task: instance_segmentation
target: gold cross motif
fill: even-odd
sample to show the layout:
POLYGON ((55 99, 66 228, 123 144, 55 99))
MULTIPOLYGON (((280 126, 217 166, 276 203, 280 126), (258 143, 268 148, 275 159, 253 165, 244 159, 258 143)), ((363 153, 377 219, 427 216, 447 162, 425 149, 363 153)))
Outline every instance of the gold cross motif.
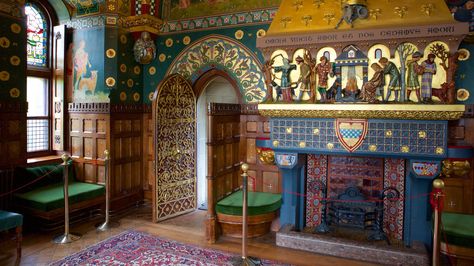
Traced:
POLYGON ((321 5, 325 3, 325 0, 313 0, 313 5, 317 6, 315 7, 319 9, 321 5))
POLYGON ((371 17, 376 20, 377 20, 378 16, 382 15, 381 14, 381 9, 379 8, 375 9, 370 9, 369 12, 370 17, 371 17))
POLYGON ((425 4, 421 6, 421 11, 425 14, 429 16, 430 16, 432 12, 435 8, 435 6, 431 3, 429 4, 425 4))
POLYGON ((293 2, 293 5, 295 8, 297 12, 300 8, 304 7, 303 6, 303 1, 301 0, 297 0, 293 2))
POLYGON ((327 13, 323 15, 323 20, 325 20, 326 21, 328 25, 332 22, 331 21, 335 19, 335 14, 333 13, 327 13))
POLYGON ((310 15, 306 15, 302 17, 302 19, 304 22, 306 27, 308 27, 310 22, 312 22, 312 16, 310 15))
POLYGON ((394 12, 401 18, 403 18, 407 12, 408 8, 406 6, 398 7, 398 6, 394 8, 394 12))
POLYGON ((286 16, 288 17, 283 17, 280 21, 280 23, 284 26, 282 27, 286 28, 288 23, 291 23, 292 19, 293 18, 286 16))

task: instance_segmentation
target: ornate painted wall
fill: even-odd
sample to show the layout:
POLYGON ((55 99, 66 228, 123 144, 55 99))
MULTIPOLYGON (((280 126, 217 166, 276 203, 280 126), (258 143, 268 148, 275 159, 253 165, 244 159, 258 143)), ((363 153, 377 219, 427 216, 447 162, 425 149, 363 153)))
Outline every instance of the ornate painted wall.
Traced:
POLYGON ((218 68, 225 71, 235 79, 244 98, 244 102, 258 102, 265 98, 264 86, 261 68, 262 57, 255 45, 257 36, 260 36, 268 27, 268 25, 258 25, 253 26, 234 28, 218 29, 211 31, 200 31, 170 35, 164 35, 156 40, 158 57, 151 64, 144 66, 144 103, 149 104, 155 90, 161 80, 165 77, 167 73, 181 73, 188 77, 191 81, 195 81, 202 73, 211 68, 218 68))
POLYGON ((25 71, 26 67, 26 38, 24 21, 21 20, 21 11, 16 9, 16 6, 11 6, 10 10, 1 5, 3 11, 11 11, 4 13, 0 11, 0 23, 2 26, 0 29, 0 101, 15 101, 22 102, 26 101, 26 75, 25 71))

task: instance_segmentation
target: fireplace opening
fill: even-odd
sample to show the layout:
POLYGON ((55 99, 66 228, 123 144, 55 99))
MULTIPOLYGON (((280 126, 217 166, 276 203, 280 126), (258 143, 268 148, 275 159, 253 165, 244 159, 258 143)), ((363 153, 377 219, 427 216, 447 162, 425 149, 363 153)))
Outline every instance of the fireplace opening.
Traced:
POLYGON ((304 231, 317 234, 321 234, 353 240, 375 243, 382 245, 388 245, 403 246, 403 214, 404 202, 401 196, 404 192, 405 172, 405 160, 400 159, 343 156, 308 155, 307 160, 307 172, 306 185, 307 189, 306 212, 306 227, 304 231))

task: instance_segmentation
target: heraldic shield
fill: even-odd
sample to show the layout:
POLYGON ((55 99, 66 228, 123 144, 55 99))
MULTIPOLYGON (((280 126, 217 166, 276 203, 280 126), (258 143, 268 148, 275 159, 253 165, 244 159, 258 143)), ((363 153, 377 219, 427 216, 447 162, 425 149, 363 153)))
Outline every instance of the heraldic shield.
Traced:
POLYGON ((335 123, 336 130, 336 134, 338 139, 341 144, 347 151, 352 152, 359 148, 362 144, 367 134, 368 128, 368 120, 346 119, 336 119, 336 125, 335 123))

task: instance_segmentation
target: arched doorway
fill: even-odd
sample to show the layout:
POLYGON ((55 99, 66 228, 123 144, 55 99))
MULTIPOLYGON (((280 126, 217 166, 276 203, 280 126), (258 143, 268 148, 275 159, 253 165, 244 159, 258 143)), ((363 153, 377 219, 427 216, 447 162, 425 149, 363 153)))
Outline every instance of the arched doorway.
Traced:
POLYGON ((197 207, 202 210, 207 210, 207 197, 208 155, 208 143, 209 129, 208 108, 210 103, 229 104, 237 104, 241 103, 241 97, 234 80, 229 77, 225 72, 214 69, 207 72, 198 79, 193 87, 197 97, 197 117, 196 121, 197 135, 197 172, 197 207))

